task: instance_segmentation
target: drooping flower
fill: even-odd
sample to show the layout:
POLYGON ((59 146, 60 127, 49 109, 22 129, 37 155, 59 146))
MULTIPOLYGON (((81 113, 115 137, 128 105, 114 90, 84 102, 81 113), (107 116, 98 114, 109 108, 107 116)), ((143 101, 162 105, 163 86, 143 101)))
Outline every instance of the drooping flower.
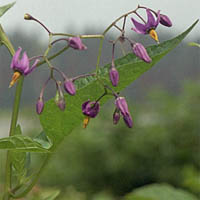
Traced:
POLYGON ((91 101, 89 100, 85 102, 82 105, 82 111, 85 116, 86 116, 83 122, 83 127, 86 128, 90 120, 90 118, 95 118, 99 112, 100 106, 98 102, 94 101, 91 101))
POLYGON ((149 34, 154 40, 158 42, 158 38, 157 34, 155 30, 157 27, 160 21, 160 11, 157 12, 157 19, 155 19, 152 13, 149 9, 146 9, 147 17, 147 22, 144 24, 142 24, 137 21, 133 18, 131 18, 132 21, 135 26, 136 27, 131 29, 137 33, 142 34, 149 34))
POLYGON ((128 106, 126 101, 124 97, 117 97, 115 101, 116 108, 120 111, 123 117, 124 121, 129 128, 130 128, 134 125, 133 124, 132 118, 128 109, 128 106))
POLYGON ((172 23, 168 16, 161 14, 160 15, 160 23, 165 26, 170 27, 172 26, 172 23))
POLYGON ((37 102, 36 105, 36 110, 37 114, 41 114, 44 108, 44 103, 43 98, 39 97, 37 102))
POLYGON ((140 43, 136 43, 134 44, 133 45, 133 53, 138 57, 144 61, 148 63, 150 63, 152 60, 149 56, 144 46, 140 43))
POLYGON ((112 85, 116 87, 118 85, 119 79, 119 74, 117 70, 114 66, 111 66, 109 73, 109 76, 112 83, 112 85))
POLYGON ((76 89, 74 84, 72 80, 70 79, 65 79, 64 84, 64 88, 67 93, 73 96, 74 95, 76 94, 76 89))
POLYGON ((80 50, 86 50, 87 48, 82 42, 80 38, 81 37, 70 37, 68 40, 69 46, 75 49, 80 50))
POLYGON ((13 68, 14 73, 12 77, 12 79, 10 83, 9 88, 13 86, 14 84, 20 77, 22 75, 26 76, 27 75, 33 71, 37 65, 37 64, 39 61, 37 58, 30 69, 29 65, 30 65, 29 59, 26 53, 27 52, 24 52, 21 59, 20 60, 20 56, 22 49, 20 46, 14 55, 12 59, 11 65, 10 66, 12 70, 13 68))

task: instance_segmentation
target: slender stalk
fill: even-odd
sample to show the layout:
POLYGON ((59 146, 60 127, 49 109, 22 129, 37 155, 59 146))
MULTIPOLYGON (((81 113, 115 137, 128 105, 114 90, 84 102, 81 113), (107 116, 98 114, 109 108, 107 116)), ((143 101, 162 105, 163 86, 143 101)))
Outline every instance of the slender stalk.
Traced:
POLYGON ((98 77, 98 73, 100 61, 102 51, 103 43, 103 38, 100 39, 99 47, 97 60, 96 67, 96 74, 98 77))

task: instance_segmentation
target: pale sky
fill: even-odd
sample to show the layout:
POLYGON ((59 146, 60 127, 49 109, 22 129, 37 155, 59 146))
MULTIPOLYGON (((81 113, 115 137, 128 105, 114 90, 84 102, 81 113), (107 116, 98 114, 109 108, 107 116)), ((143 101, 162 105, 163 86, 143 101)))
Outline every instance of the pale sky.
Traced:
MULTIPOLYGON (((16 5, 1 18, 1 23, 6 31, 16 28, 24 30, 28 34, 38 34, 42 40, 46 34, 37 24, 32 22, 23 20, 24 13, 29 13, 42 21, 54 32, 61 32, 67 29, 65 27, 75 26, 77 30, 83 30, 85 26, 88 27, 106 27, 116 18, 125 13, 136 8, 138 4, 157 10, 160 9, 163 14, 167 14, 173 22, 173 27, 169 29, 162 27, 167 31, 174 32, 178 34, 188 28, 195 20, 200 18, 200 0, 137 0, 75 0, 71 1, 65 0, 16 0, 16 5)), ((200 35, 200 22, 187 39, 191 41, 193 37, 196 34, 200 35)), ((3 5, 12 2, 12 0, 1 0, 1 5, 3 5)))

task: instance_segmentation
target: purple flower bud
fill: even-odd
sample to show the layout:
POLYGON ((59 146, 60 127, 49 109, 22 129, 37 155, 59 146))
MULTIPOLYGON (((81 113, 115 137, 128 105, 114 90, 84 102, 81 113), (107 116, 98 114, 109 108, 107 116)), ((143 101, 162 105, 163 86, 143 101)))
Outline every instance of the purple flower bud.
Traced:
POLYGON ((43 99, 39 97, 36 105, 36 110, 37 114, 41 114, 44 108, 44 104, 43 99))
POLYGON ((160 23, 165 26, 170 27, 172 26, 172 23, 168 16, 161 14, 160 15, 160 23))
POLYGON ((78 50, 86 50, 87 48, 82 42, 80 38, 78 37, 72 37, 68 39, 69 45, 71 47, 78 50))
POLYGON ((130 128, 134 125, 133 124, 132 118, 129 112, 127 103, 124 97, 117 97, 115 101, 116 108, 120 110, 120 111, 123 116, 123 118, 127 126, 130 128))
POLYGON ((70 79, 66 79, 64 83, 64 88, 67 93, 71 95, 75 95, 76 91, 75 85, 74 84, 72 80, 70 79))
POLYGON ((63 98, 64 99, 60 99, 57 104, 57 105, 60 109, 60 110, 64 111, 66 106, 65 99, 63 98))
POLYGON ((147 52, 144 46, 140 43, 135 43, 133 46, 133 51, 135 55, 144 61, 148 63, 150 63, 152 61, 147 52))
POLYGON ((109 72, 109 76, 112 83, 112 85, 116 87, 118 85, 119 79, 119 74, 116 68, 115 67, 111 67, 109 72))
POLYGON ((113 114, 113 124, 117 124, 119 122, 120 118, 120 110, 119 109, 115 109, 114 113, 113 114))
POLYGON ((92 102, 89 100, 87 101, 82 104, 82 110, 83 114, 92 118, 95 118, 97 115, 99 111, 100 107, 99 103, 95 101, 92 101, 92 102))

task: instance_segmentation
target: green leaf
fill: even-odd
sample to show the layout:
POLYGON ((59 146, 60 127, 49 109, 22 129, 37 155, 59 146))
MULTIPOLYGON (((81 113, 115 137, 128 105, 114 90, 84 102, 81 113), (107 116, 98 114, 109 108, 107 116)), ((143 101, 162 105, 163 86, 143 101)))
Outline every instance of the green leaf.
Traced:
POLYGON ((141 188, 137 189, 125 196, 124 200, 199 200, 194 195, 187 192, 181 189, 177 189, 169 185, 165 184, 153 184, 151 185, 145 186, 141 188))
POLYGON ((200 44, 193 42, 188 43, 189 46, 195 46, 200 48, 200 44))
POLYGON ((58 196, 60 193, 60 191, 54 191, 53 193, 44 199, 45 200, 55 200, 58 196))
POLYGON ((1 7, 0 8, 0 17, 4 15, 10 8, 14 6, 15 2, 8 4, 1 7))
MULTIPOLYGON (((53 143, 52 150, 57 147, 57 146, 75 127, 79 126, 84 118, 81 111, 81 106, 83 102, 89 99, 94 100, 98 98, 105 90, 100 86, 95 77, 89 77, 76 81, 77 94, 74 96, 65 95, 67 104, 66 108, 64 112, 60 111, 55 104, 53 99, 46 102, 44 111, 40 116, 40 121, 44 131, 53 143)), ((116 68, 117 68, 120 75, 120 81, 118 87, 114 90, 120 91, 126 87, 130 84, 145 72, 150 69, 164 56, 178 45, 194 27, 198 23, 198 19, 193 25, 184 32, 178 36, 173 39, 164 42, 158 45, 151 46, 147 48, 148 53, 152 59, 152 63, 148 64, 144 62, 139 59, 132 53, 129 54, 115 61, 116 68)), ((108 64, 101 68, 99 72, 100 77, 111 87, 108 75, 110 64, 108 64)), ((110 96, 105 96, 101 102, 102 106, 108 99, 113 98, 110 96)))
MULTIPOLYGON (((21 184, 22 182, 24 176, 25 178, 27 171, 26 167, 25 169, 26 157, 26 152, 20 152, 12 151, 11 154, 11 159, 12 165, 15 171, 14 170, 15 174, 15 175, 18 181, 18 184, 21 184)), ((16 128, 15 133, 15 135, 22 135, 22 133, 20 125, 19 124, 16 128)))
POLYGON ((15 150, 15 151, 28 152, 32 152, 47 153, 50 151, 41 145, 43 144, 37 141, 35 141, 31 138, 27 136, 19 135, 14 135, 9 137, 0 139, 0 149, 15 150))

